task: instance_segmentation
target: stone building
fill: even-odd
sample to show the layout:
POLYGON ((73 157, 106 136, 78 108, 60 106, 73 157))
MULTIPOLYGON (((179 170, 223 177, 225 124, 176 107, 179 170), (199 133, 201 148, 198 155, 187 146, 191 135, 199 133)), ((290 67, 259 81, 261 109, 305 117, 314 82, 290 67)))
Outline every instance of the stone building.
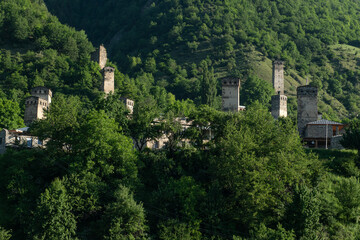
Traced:
POLYGON ((31 88, 31 92, 32 96, 26 98, 25 101, 25 106, 24 121, 25 125, 30 125, 33 121, 44 118, 44 112, 49 109, 50 103, 51 105, 52 92, 51 90, 45 87, 36 87, 32 89, 31 88))
POLYGON ((30 135, 28 132, 28 127, 19 129, 14 130, 10 130, 4 129, 0 132, 0 154, 4 154, 6 152, 6 148, 10 148, 8 147, 21 149, 30 148, 36 148, 34 147, 42 148, 45 146, 44 142, 38 139, 38 137, 30 135))
POLYGON ((100 45, 100 46, 96 51, 92 53, 91 58, 91 60, 98 63, 101 69, 101 70, 105 68, 107 61, 107 52, 104 46, 102 45, 100 45))
POLYGON ((280 117, 287 117, 287 97, 284 92, 284 62, 282 61, 274 61, 273 64, 273 76, 272 80, 274 89, 277 95, 273 95, 271 99, 271 113, 274 118, 277 119, 280 117))
POLYGON ((123 97, 121 99, 123 102, 126 108, 129 110, 130 114, 133 114, 134 106, 134 101, 130 99, 123 97))
POLYGON ((304 135, 302 139, 308 147, 321 148, 335 148, 337 149, 342 148, 340 141, 345 131, 345 125, 340 123, 323 119, 307 123, 305 128, 304 135))
POLYGON ((236 112, 240 111, 245 110, 245 106, 240 106, 240 79, 236 78, 231 78, 227 77, 229 78, 224 78, 222 81, 222 110, 225 111, 231 111, 236 112))
POLYGON ((298 105, 297 118, 298 129, 299 133, 302 138, 305 136, 305 132, 307 124, 318 120, 318 106, 317 108, 318 98, 317 100, 318 91, 317 87, 307 85, 305 86, 301 86, 297 88, 297 101, 298 105))

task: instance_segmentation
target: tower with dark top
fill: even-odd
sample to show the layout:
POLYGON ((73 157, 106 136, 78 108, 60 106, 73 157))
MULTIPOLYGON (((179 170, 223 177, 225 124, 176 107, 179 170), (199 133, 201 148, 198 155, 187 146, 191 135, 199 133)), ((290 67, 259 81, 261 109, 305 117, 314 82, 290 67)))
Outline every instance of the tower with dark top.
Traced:
POLYGON ((236 112, 244 109, 245 108, 240 106, 240 79, 236 78, 224 78, 222 81, 222 110, 225 111, 236 111, 236 112))
POLYGON ((272 96, 271 101, 271 113, 274 118, 277 119, 280 117, 287 117, 287 97, 284 93, 284 62, 282 61, 274 61, 273 64, 273 86, 276 93, 272 96))
POLYGON ((318 109, 317 105, 318 101, 317 99, 318 91, 317 87, 307 85, 305 86, 301 86, 297 88, 297 94, 298 112, 297 114, 298 130, 301 137, 304 137, 306 126, 308 123, 312 122, 317 121, 318 117, 318 109))

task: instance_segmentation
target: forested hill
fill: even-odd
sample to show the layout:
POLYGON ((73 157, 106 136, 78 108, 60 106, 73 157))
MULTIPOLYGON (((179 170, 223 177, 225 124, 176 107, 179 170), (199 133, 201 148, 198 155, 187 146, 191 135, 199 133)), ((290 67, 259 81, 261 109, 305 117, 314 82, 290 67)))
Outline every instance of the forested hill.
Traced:
MULTIPOLYGON (((79 29, 85 29, 91 40, 97 44, 104 43, 111 51, 111 56, 119 65, 122 71, 134 76, 144 71, 153 74, 157 85, 164 86, 178 97, 196 99, 200 95, 201 61, 206 60, 210 66, 214 68, 216 78, 231 75, 240 76, 244 82, 251 75, 255 75, 270 82, 271 74, 271 60, 282 59, 286 61, 286 86, 289 95, 294 95, 297 86, 306 82, 307 77, 312 84, 321 88, 320 99, 320 110, 334 117, 345 116, 349 113, 360 113, 360 98, 357 93, 357 87, 359 83, 359 49, 350 47, 359 45, 360 21, 358 17, 360 2, 351 0, 287 0, 283 1, 265 0, 229 0, 225 1, 205 0, 167 0, 163 1, 139 0, 130 1, 120 0, 99 1, 95 0, 80 1, 60 0, 45 0, 49 9, 64 22, 79 29)), ((294 101, 290 99, 291 107, 294 101)), ((246 98, 243 103, 248 103, 246 98)))

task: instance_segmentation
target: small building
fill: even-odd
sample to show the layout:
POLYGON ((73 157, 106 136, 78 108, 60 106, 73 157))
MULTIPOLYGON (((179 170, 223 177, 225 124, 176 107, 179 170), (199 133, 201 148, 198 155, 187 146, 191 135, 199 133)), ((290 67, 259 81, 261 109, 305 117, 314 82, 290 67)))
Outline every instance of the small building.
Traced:
POLYGON ((322 119, 307 123, 306 126, 304 135, 303 140, 306 144, 306 146, 313 148, 334 148, 338 149, 343 147, 339 144, 341 139, 345 131, 344 127, 346 126, 344 124, 328 120, 322 119))
POLYGON ((4 154, 5 153, 7 148, 23 149, 30 148, 37 148, 35 147, 41 148, 45 147, 45 146, 44 142, 39 139, 38 137, 30 135, 28 131, 29 127, 24 127, 26 128, 15 129, 17 130, 11 130, 3 129, 0 133, 0 154, 4 154))

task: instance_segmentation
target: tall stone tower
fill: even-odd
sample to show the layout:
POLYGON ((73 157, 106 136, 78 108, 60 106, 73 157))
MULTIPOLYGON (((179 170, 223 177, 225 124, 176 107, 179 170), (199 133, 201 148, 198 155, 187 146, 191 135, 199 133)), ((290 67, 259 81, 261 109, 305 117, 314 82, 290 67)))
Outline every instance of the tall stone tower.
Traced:
POLYGON ((25 103, 24 123, 27 125, 31 124, 33 121, 44 118, 44 111, 49 109, 50 103, 51 105, 52 92, 51 90, 45 87, 36 87, 30 90, 32 96, 26 98, 25 103))
POLYGON ((236 111, 236 112, 241 110, 240 103, 240 79, 236 78, 226 78, 222 80, 222 107, 223 111, 236 111))
POLYGON ((100 47, 93 53, 92 54, 91 59, 99 64, 100 67, 103 75, 103 82, 101 86, 101 91, 105 92, 107 94, 111 93, 110 92, 114 93, 114 73, 115 69, 112 67, 106 67, 107 61, 107 52, 104 46, 100 44, 100 47))
POLYGON ((111 93, 110 92, 114 93, 114 74, 115 68, 111 67, 105 67, 103 70, 103 81, 102 88, 101 90, 107 94, 111 93))
POLYGON ((298 111, 297 118, 298 126, 298 130, 301 137, 303 137, 305 133, 305 130, 307 123, 315 121, 318 119, 318 111, 317 104, 318 100, 317 99, 318 91, 317 87, 307 85, 305 86, 301 86, 297 88, 297 93, 298 111))
POLYGON ((274 61, 273 64, 273 86, 276 93, 275 94, 277 95, 272 96, 271 101, 271 113, 274 118, 277 119, 280 117, 287 117, 287 97, 284 93, 284 62, 282 61, 274 61))
POLYGON ((284 95, 284 63, 285 62, 281 61, 276 60, 278 61, 273 61, 273 84, 275 91, 277 95, 284 95))
POLYGON ((96 51, 92 53, 91 58, 91 60, 97 62, 102 70, 103 69, 104 69, 106 65, 107 61, 107 52, 104 46, 102 45, 100 45, 100 46, 96 51))

